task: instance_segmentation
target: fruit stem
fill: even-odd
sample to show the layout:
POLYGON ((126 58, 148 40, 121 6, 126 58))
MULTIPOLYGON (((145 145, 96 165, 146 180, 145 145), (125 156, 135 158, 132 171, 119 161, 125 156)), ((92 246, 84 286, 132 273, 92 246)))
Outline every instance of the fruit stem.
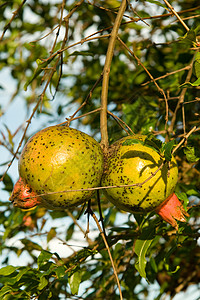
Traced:
POLYGON ((127 3, 126 0, 122 0, 117 16, 115 20, 113 28, 111 33, 107 51, 105 63, 103 71, 102 94, 101 92, 101 108, 100 117, 101 137, 101 144, 105 150, 108 148, 108 140, 107 119, 107 103, 108 93, 109 77, 111 64, 114 51, 114 48, 119 28, 124 12, 126 8, 127 3))
POLYGON ((161 218, 170 224, 178 231, 178 225, 176 221, 177 220, 182 222, 186 222, 186 218, 184 217, 189 217, 189 215, 185 210, 182 204, 179 200, 177 196, 173 193, 159 206, 158 207, 155 211, 161 218))

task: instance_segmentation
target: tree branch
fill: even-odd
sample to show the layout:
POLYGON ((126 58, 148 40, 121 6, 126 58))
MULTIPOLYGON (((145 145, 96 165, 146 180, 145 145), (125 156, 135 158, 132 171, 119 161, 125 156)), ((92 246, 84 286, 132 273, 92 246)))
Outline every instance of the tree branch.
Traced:
POLYGON ((106 149, 108 146, 108 141, 107 120, 107 105, 108 91, 109 77, 111 64, 116 40, 120 24, 127 5, 126 0, 122 0, 122 2, 117 15, 111 34, 107 51, 105 63, 103 73, 103 81, 102 85, 101 102, 100 125, 101 123, 101 142, 102 146, 106 149))
POLYGON ((96 223, 105 245, 108 252, 108 254, 110 258, 111 264, 113 269, 117 284, 119 291, 120 296, 120 300, 123 300, 122 292, 121 290, 120 283, 119 281, 117 272, 115 266, 110 250, 107 240, 103 231, 100 225, 96 216, 92 210, 90 209, 89 213, 90 213, 96 223))

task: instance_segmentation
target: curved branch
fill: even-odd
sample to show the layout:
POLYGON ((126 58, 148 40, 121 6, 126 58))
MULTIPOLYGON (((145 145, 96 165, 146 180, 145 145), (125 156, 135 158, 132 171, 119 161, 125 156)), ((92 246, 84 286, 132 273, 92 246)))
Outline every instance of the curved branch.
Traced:
POLYGON ((122 2, 117 15, 111 34, 107 51, 105 63, 103 73, 103 81, 102 85, 101 102, 100 124, 101 126, 101 142, 102 146, 106 149, 108 146, 108 141, 107 120, 107 104, 108 92, 109 76, 112 59, 116 40, 120 24, 127 5, 126 0, 122 0, 122 2))
POLYGON ((122 292, 121 290, 120 283, 119 281, 117 272, 115 266, 112 256, 107 240, 103 231, 96 216, 94 212, 90 209, 89 212, 93 218, 96 223, 99 230, 100 234, 101 235, 108 253, 111 263, 114 273, 114 275, 116 279, 117 284, 119 292, 120 300, 123 300, 122 292))

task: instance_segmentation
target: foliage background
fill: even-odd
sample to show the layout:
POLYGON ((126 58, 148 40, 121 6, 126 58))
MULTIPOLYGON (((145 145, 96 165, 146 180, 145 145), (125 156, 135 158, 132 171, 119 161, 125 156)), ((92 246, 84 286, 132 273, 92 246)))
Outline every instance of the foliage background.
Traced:
MULTIPOLYGON (((87 227, 87 214, 80 214, 83 208, 79 207, 71 211, 47 211, 39 206, 35 211, 24 212, 12 206, 8 199, 17 178, 17 161, 23 145, 32 134, 46 126, 63 122, 72 116, 70 126, 78 128, 93 135, 99 142, 101 137, 99 110, 101 106, 101 98, 103 70, 110 36, 119 7, 124 1, 107 0, 101 1, 76 1, 14 0, 0 2, 1 35, 0 53, 1 98, 0 102, 1 130, 0 143, 1 155, 1 243, 2 265, 0 272, 0 299, 120 299, 120 291, 108 251, 98 230, 99 211, 96 199, 92 199, 91 208, 97 219, 89 218, 90 232, 84 237, 87 227), (12 107, 16 108, 14 115, 9 118, 12 107), (23 263, 17 264, 21 256, 23 263), (85 115, 73 121, 74 117, 85 115), (77 115, 73 115, 78 108, 77 115)), ((123 299, 144 299, 150 297, 151 286, 156 283, 157 290, 154 294, 154 299, 176 299, 181 292, 187 292, 190 286, 195 294, 190 294, 190 299, 198 299, 200 275, 199 237, 200 143, 199 137, 200 121, 200 57, 199 50, 200 10, 199 1, 191 0, 181 1, 144 1, 128 1, 115 45, 109 77, 108 106, 108 134, 110 143, 127 134, 119 125, 126 123, 133 132, 146 134, 150 132, 167 143, 173 140, 177 146, 176 157, 179 167, 179 181, 175 191, 189 208, 190 218, 186 224, 179 224, 179 233, 152 213, 144 216, 120 212, 101 195, 101 208, 108 242, 121 288, 123 299)))

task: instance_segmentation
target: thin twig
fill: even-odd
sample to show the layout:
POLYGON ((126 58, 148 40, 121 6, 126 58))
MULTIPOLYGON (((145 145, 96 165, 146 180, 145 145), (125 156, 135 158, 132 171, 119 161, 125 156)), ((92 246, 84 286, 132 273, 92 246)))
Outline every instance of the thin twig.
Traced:
MULTIPOLYGON (((166 74, 156 78, 153 79, 156 81, 157 81, 172 75, 182 71, 189 70, 190 68, 190 66, 186 66, 186 67, 173 71, 169 73, 166 73, 166 74)), ((149 80, 151 81, 148 81, 144 83, 140 84, 143 86, 144 86, 152 82, 153 82, 153 80, 149 80)))
POLYGON ((178 14, 167 0, 163 0, 168 7, 169 7, 172 12, 180 22, 187 31, 189 31, 189 29, 187 25, 183 21, 178 14))
MULTIPOLYGON (((71 121, 75 120, 76 119, 81 117, 79 117, 75 118, 76 114, 87 104, 89 100, 92 96, 92 94, 94 90, 98 85, 101 81, 103 77, 103 75, 101 74, 94 84, 92 88, 90 90, 85 100, 84 101, 79 107, 73 114, 68 120, 67 118, 67 125, 69 126, 71 121)), ((84 116, 87 114, 83 115, 84 116)), ((90 113, 92 113, 91 111, 90 113)))
POLYGON ((130 134, 123 125, 125 125, 133 135, 134 133, 130 127, 121 119, 117 116, 108 110, 108 112, 107 110, 108 114, 112 116, 119 125, 122 129, 123 127, 124 132, 125 131, 129 136, 130 134))
MULTIPOLYGON (((61 7, 61 13, 60 20, 58 26, 58 30, 57 30, 55 39, 53 45, 51 49, 50 54, 53 54, 57 41, 59 36, 62 23, 63 19, 62 21, 63 17, 63 13, 66 0, 63 0, 61 7)), ((66 33, 65 34, 66 36, 66 33)))
POLYGON ((23 0, 23 1, 19 6, 13 13, 13 15, 9 22, 8 23, 4 28, 3 32, 0 38, 0 42, 2 40, 5 34, 9 27, 10 27, 11 23, 18 14, 20 10, 27 0, 23 0))
POLYGON ((90 213, 96 223, 105 245, 109 255, 111 263, 114 273, 118 287, 119 292, 120 296, 120 300, 123 300, 122 292, 121 290, 120 283, 119 281, 117 272, 115 266, 110 250, 107 240, 103 231, 96 216, 94 212, 90 209, 89 213, 90 213))
MULTIPOLYGON (((69 122, 79 119, 92 114, 98 112, 100 112, 101 108, 97 108, 97 109, 91 111, 76 117, 70 116, 70 118, 66 118, 67 121, 63 122, 57 125, 59 125, 65 124, 69 125, 69 122)), ((82 105, 81 108, 83 107, 82 105)))
MULTIPOLYGON (((173 114, 171 122, 169 127, 168 130, 169 133, 173 132, 174 125, 176 120, 177 113, 179 109, 184 102, 184 97, 187 90, 187 87, 183 88, 180 94, 179 99, 176 106, 175 110, 173 114)), ((192 61, 189 65, 189 69, 185 82, 191 81, 190 80, 190 79, 192 75, 192 70, 193 72, 192 68, 195 57, 193 57, 192 61)), ((185 131, 185 124, 183 124, 184 126, 184 133, 185 131)))
POLYGON ((140 17, 136 10, 134 9, 130 1, 131 0, 127 0, 128 2, 128 4, 133 13, 137 15, 142 22, 148 26, 151 26, 143 19, 145 18, 140 17))
POLYGON ((34 108, 30 117, 26 122, 27 122, 27 125, 26 126, 22 137, 14 154, 10 162, 7 167, 6 171, 5 171, 0 179, 0 181, 4 181, 3 180, 7 172, 11 166, 13 162, 17 156, 17 155, 22 144, 25 137, 26 133, 28 129, 32 119, 40 104, 44 96, 44 94, 42 94, 39 99, 37 103, 34 108))
POLYGON ((157 83, 154 78, 144 65, 141 61, 132 50, 128 48, 126 44, 121 40, 119 36, 117 37, 119 41, 127 50, 136 60, 138 64, 142 66, 142 67, 148 75, 150 78, 154 83, 158 90, 163 96, 165 101, 166 107, 166 114, 165 118, 166 122, 165 125, 165 129, 167 128, 168 118, 169 110, 168 105, 167 98, 163 89, 161 89, 157 83))
POLYGON ((172 154, 176 153, 174 152, 177 151, 180 147, 188 138, 192 133, 196 131, 197 127, 195 125, 184 137, 174 149, 173 148, 172 154))
POLYGON ((196 97, 195 100, 187 101, 183 103, 184 105, 189 104, 196 102, 200 102, 200 98, 196 97))
POLYGON ((101 221, 104 234, 106 237, 106 233, 104 223, 102 211, 101 207, 100 196, 99 190, 97 190, 97 199, 99 212, 100 220, 101 221))
POLYGON ((105 38, 111 37, 110 36, 110 34, 106 34, 104 35, 103 35, 95 37, 87 38, 89 37, 84 38, 79 41, 72 44, 62 49, 57 50, 56 52, 51 55, 46 59, 41 60, 44 62, 47 62, 49 60, 51 61, 53 59, 58 55, 62 53, 71 48, 81 44, 82 45, 83 43, 98 39, 105 38))
MULTIPOLYGON (((67 211, 68 216, 70 216, 74 223, 80 230, 85 236, 85 231, 84 230, 79 224, 77 221, 77 220, 73 215, 69 209, 65 209, 66 213, 67 211)), ((92 244, 93 243, 91 239, 87 236, 86 237, 88 244, 92 244)))
POLYGON ((36 112, 39 107, 39 106, 43 101, 43 99, 45 95, 47 89, 52 78, 54 74, 55 70, 53 69, 50 74, 43 91, 41 95, 40 96, 38 101, 33 109, 33 110, 29 118, 26 122, 27 122, 27 124, 24 130, 24 132, 16 150, 10 162, 7 167, 7 168, 3 174, 0 179, 0 182, 3 181, 4 178, 7 172, 11 166, 15 159, 18 153, 20 148, 21 148, 23 141, 25 137, 30 124, 36 112))

